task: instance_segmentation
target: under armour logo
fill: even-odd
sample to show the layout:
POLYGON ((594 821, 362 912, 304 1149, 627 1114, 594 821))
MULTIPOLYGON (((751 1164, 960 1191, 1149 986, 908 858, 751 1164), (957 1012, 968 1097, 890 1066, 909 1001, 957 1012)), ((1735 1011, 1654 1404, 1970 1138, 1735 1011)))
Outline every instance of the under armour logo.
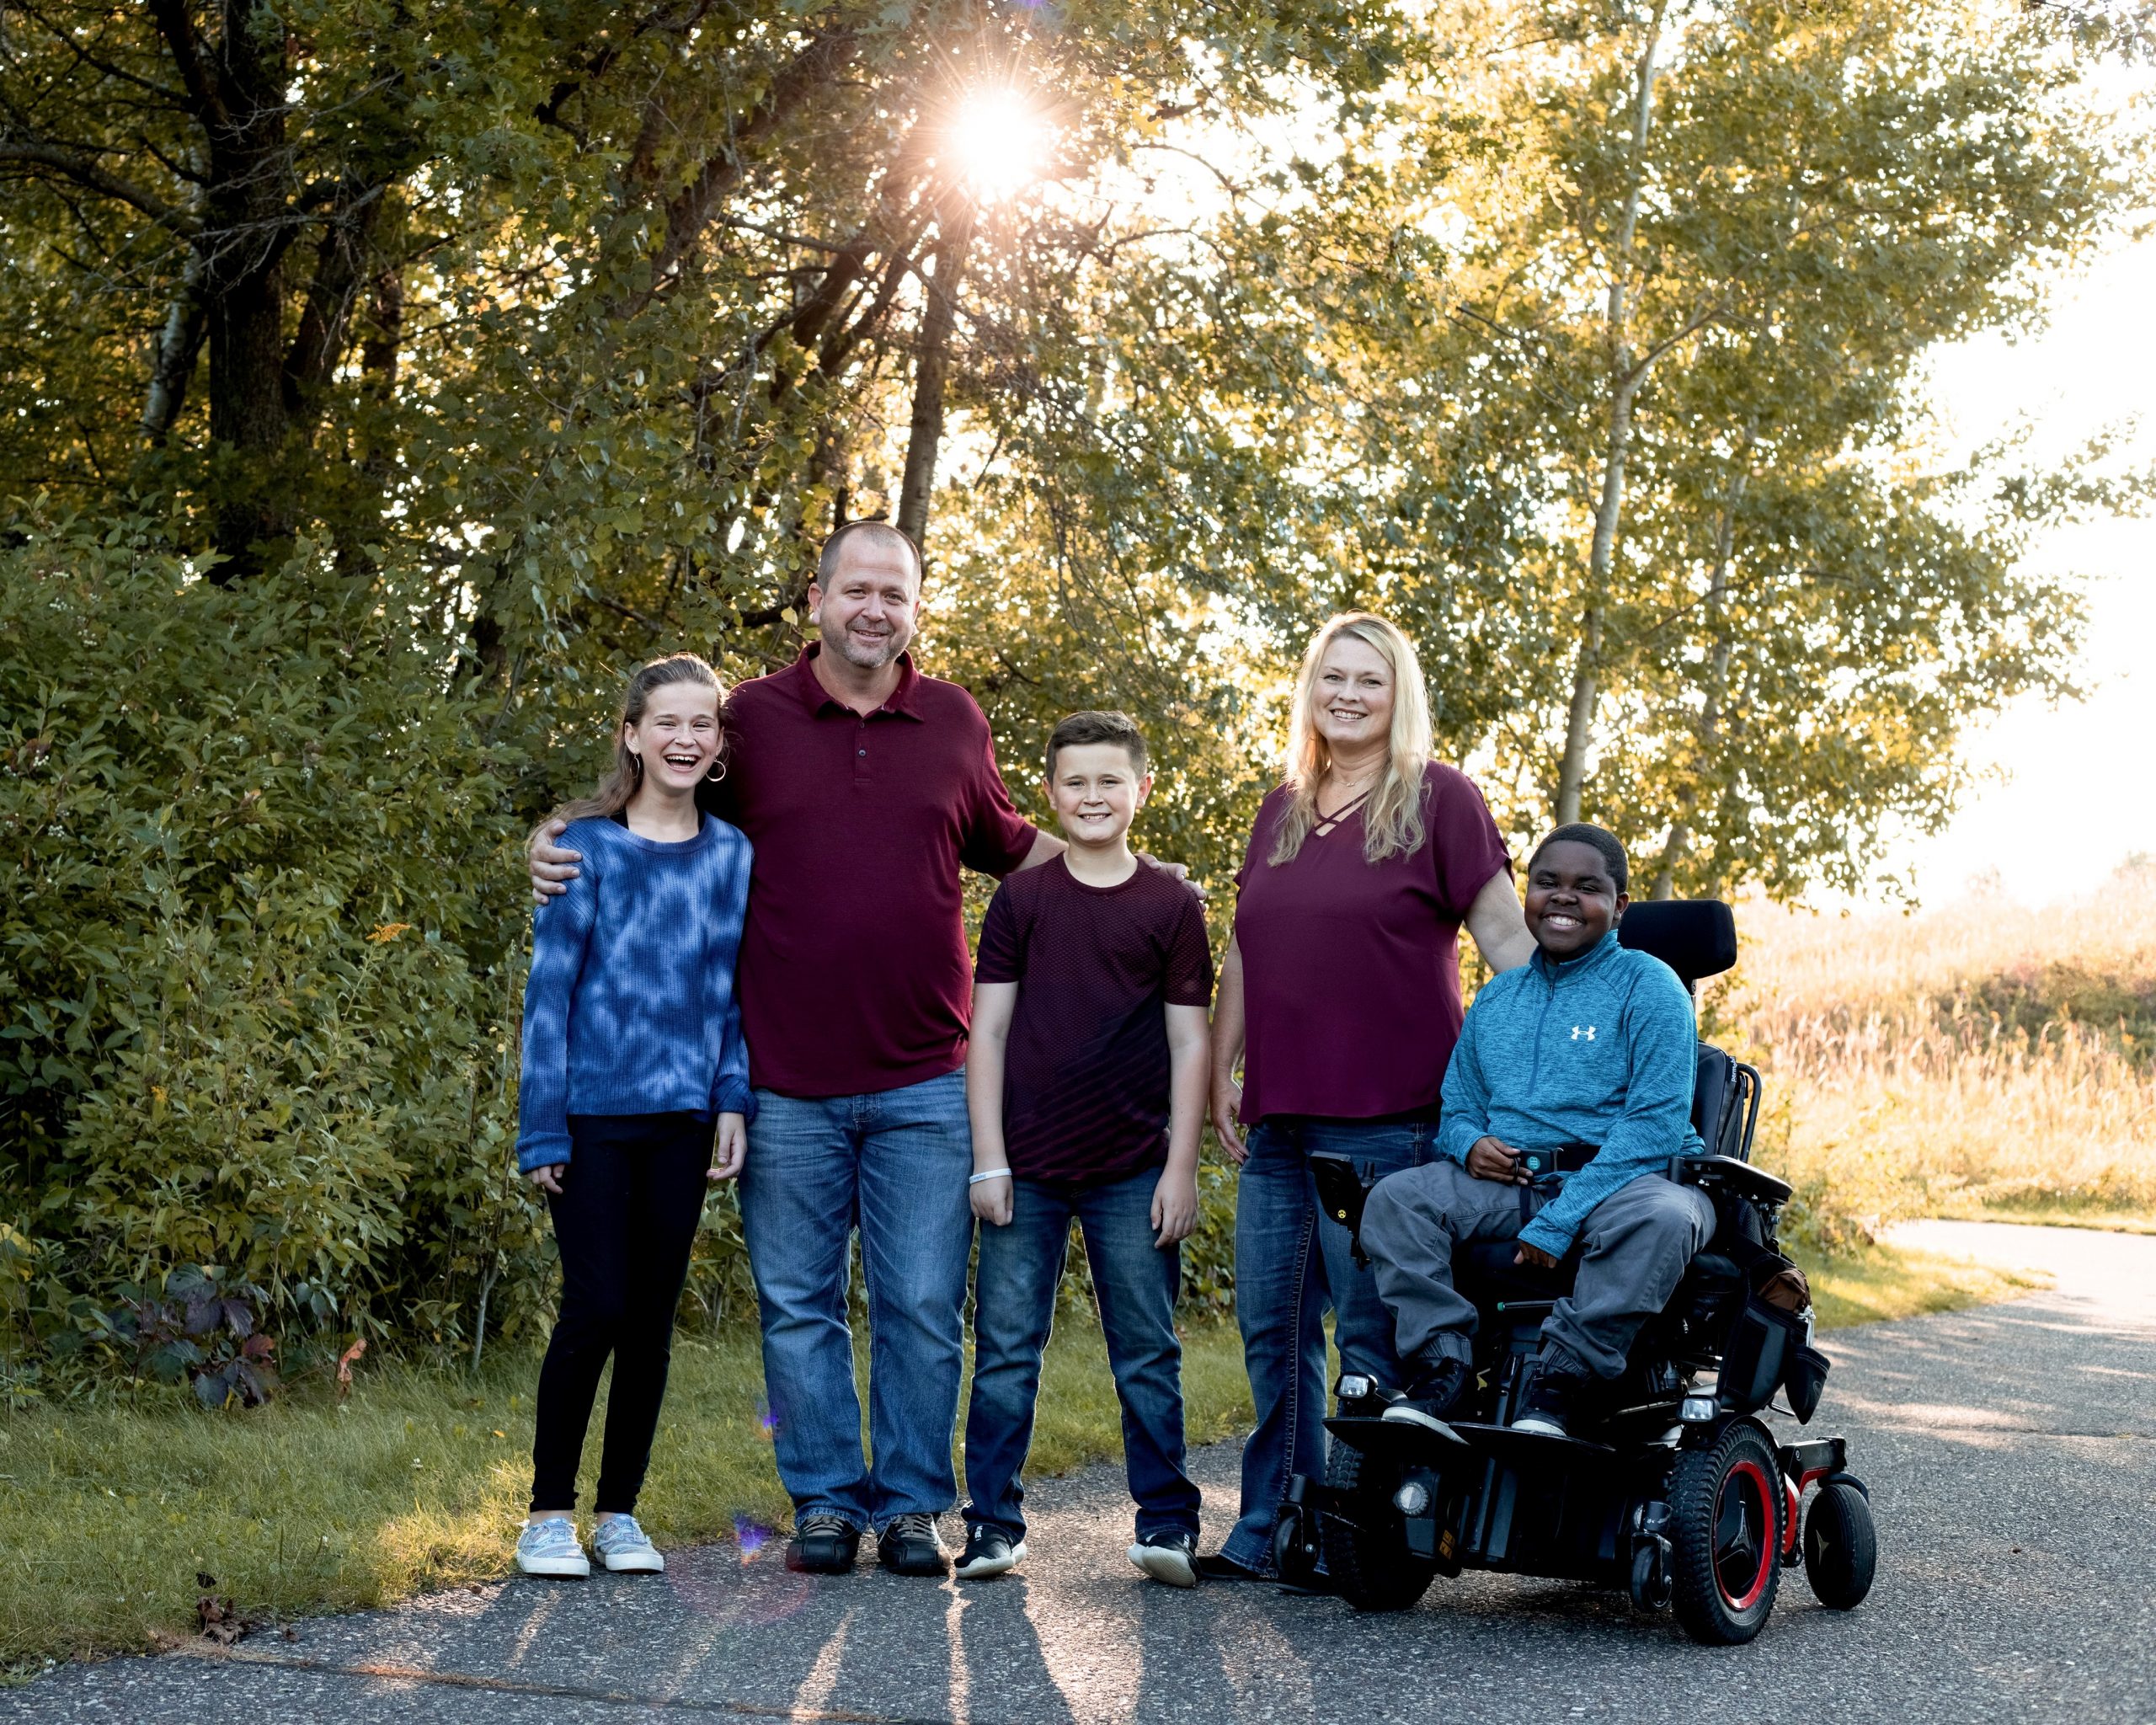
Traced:
POLYGON ((1571 1039, 1575 1041, 1583 1039, 1593 1042, 1596 1036, 1596 1027, 1590 1025, 1583 1027, 1576 1024, 1571 1029, 1571 1039))

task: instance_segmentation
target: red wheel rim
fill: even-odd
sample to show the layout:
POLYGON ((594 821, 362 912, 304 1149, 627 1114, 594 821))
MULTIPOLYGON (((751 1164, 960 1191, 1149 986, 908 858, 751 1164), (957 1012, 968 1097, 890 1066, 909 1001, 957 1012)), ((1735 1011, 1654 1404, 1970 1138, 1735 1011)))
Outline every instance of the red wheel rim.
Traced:
POLYGON ((1755 1605, 1765 1592, 1772 1575, 1775 1551, 1773 1488, 1764 1471, 1753 1460, 1739 1458, 1725 1474, 1717 1498, 1713 1530, 1713 1559, 1717 1584, 1727 1609, 1741 1615, 1755 1605))

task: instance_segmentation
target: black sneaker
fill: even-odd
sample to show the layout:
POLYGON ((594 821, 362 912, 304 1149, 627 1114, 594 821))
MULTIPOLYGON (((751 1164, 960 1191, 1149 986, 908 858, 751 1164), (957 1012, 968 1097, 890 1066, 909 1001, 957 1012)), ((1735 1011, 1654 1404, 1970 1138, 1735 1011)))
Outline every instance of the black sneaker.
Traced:
POLYGON ((855 1566, 861 1531, 835 1514, 817 1513, 802 1518, 785 1551, 786 1567, 798 1573, 836 1574, 849 1573, 855 1566))
POLYGON ((985 1523, 969 1523, 963 1551, 953 1572, 962 1580, 985 1578, 1006 1573, 1027 1556, 1027 1549, 1022 1539, 1014 1544, 1001 1528, 985 1523))
POLYGON ((1128 1555, 1135 1566, 1153 1579, 1177 1588, 1197 1587, 1200 1578, 1199 1561, 1195 1547, 1195 1536, 1188 1531, 1174 1530, 1143 1535, 1129 1546, 1128 1555))
POLYGON ((949 1573, 949 1559, 939 1535, 936 1515, 916 1512, 898 1515, 882 1530, 878 1541, 878 1564, 893 1573, 910 1576, 942 1576, 949 1573))
POLYGON ((1462 1416, 1474 1380, 1470 1366, 1464 1361, 1449 1358, 1421 1366, 1405 1391, 1392 1400, 1380 1418, 1387 1423, 1415 1423, 1448 1439, 1459 1440, 1448 1420, 1462 1416))
POLYGON ((1572 1423, 1576 1419, 1585 1380, 1573 1372, 1546 1370, 1540 1360, 1529 1375, 1511 1429, 1558 1437, 1570 1437, 1572 1423))

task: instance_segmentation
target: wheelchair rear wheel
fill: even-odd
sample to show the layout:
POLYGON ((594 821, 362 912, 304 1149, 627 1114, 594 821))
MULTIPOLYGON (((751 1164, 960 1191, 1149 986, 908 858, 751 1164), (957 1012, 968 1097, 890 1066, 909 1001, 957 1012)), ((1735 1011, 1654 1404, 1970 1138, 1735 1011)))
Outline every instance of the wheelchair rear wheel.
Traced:
POLYGON ((1401 1514, 1391 1499, 1401 1482, 1397 1470, 1366 1455, 1337 1435, 1331 1443, 1326 1481, 1342 1513, 1328 1513, 1320 1518, 1326 1569, 1337 1592, 1355 1609, 1369 1611, 1404 1610, 1419 1601, 1436 1574, 1436 1565, 1409 1550, 1401 1514))
POLYGON ((1730 1423, 1710 1446, 1684 1454, 1676 1466, 1669 1494, 1674 1610, 1680 1624, 1693 1640, 1712 1646, 1748 1643, 1762 1630, 1773 1607, 1781 1564, 1786 1495, 1775 1450, 1759 1426, 1747 1418, 1730 1423))

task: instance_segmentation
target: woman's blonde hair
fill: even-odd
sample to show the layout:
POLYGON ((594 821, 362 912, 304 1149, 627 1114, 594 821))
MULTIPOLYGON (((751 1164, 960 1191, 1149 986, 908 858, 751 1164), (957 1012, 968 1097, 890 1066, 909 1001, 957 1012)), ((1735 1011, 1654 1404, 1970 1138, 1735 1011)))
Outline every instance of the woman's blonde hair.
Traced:
POLYGON ((1364 809, 1365 858, 1371 862, 1417 852, 1426 841, 1422 788, 1434 744, 1424 674, 1412 644, 1397 627, 1374 614, 1358 612, 1334 616, 1314 635, 1305 654, 1296 683, 1289 729, 1284 782, 1293 793, 1276 832, 1269 862, 1276 867, 1294 859, 1317 822, 1317 790, 1331 760, 1330 750, 1316 724, 1319 671, 1329 648, 1342 637, 1351 637, 1374 649, 1390 668, 1393 686, 1389 756, 1384 774, 1369 793, 1364 809))
MULTIPOLYGON (((661 687, 686 682, 712 689, 723 708, 725 691, 713 669, 700 656, 685 652, 649 660, 632 675, 626 687, 615 729, 615 756, 611 768, 590 795, 563 804, 547 819, 568 821, 588 818, 611 818, 627 805, 642 783, 643 769, 640 759, 628 747, 624 732, 643 721, 651 695, 661 687)), ((724 759, 724 734, 722 727, 720 761, 724 759)))

